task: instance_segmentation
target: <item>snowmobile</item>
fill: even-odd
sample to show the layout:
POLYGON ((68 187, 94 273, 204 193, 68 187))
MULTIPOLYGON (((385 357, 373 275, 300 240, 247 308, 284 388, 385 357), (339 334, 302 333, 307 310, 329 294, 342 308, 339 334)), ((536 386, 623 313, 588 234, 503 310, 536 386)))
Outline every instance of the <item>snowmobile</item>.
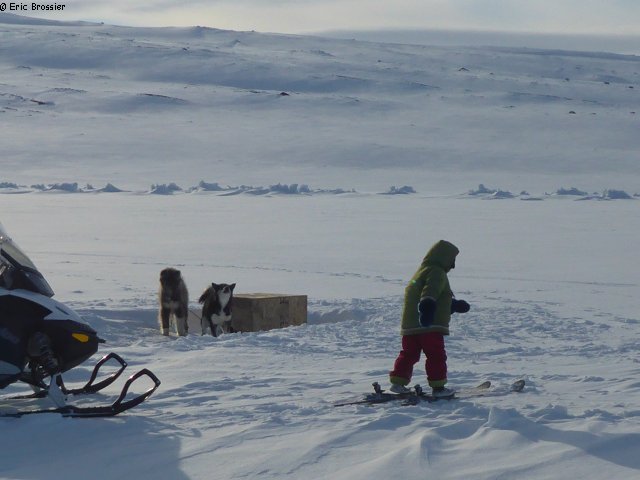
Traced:
POLYGON ((114 416, 139 404, 148 398, 160 384, 159 380, 149 369, 142 369, 130 377, 125 383, 117 399, 111 405, 91 406, 80 406, 67 403, 67 396, 96 393, 114 382, 127 367, 127 363, 116 353, 110 353, 97 362, 87 383, 79 388, 67 388, 62 378, 62 374, 83 363, 97 352, 99 344, 104 343, 95 330, 85 322, 69 307, 53 299, 54 292, 44 277, 29 258, 7 234, 4 228, 0 223, 0 390, 19 381, 31 387, 32 394, 0 397, 0 416, 20 416, 37 413, 56 413, 71 417, 97 417, 114 416), (11 405, 20 400, 47 398, 55 407, 20 410, 11 409, 3 414, 3 405, 11 405), (152 386, 140 394, 128 399, 130 386, 143 376, 151 380, 152 386), (116 370, 105 378, 97 380, 102 375, 100 370, 105 364, 116 365, 116 370))

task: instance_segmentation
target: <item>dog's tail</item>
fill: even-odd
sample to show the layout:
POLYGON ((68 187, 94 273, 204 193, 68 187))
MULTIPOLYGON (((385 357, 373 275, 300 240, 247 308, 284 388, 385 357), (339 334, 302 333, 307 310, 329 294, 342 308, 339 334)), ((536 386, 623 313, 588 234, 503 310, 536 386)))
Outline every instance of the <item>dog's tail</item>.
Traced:
POLYGON ((199 299, 198 302, 201 304, 203 304, 210 294, 212 290, 212 287, 208 287, 202 294, 199 299))

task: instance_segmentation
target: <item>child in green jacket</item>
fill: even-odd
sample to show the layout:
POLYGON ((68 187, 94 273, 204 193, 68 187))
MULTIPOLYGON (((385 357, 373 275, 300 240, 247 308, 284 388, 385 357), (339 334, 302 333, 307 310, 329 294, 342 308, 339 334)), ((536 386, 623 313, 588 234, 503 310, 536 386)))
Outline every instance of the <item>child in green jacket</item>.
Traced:
POLYGON ((455 299, 449 284, 447 273, 455 267, 455 259, 459 252, 456 246, 444 240, 440 240, 432 246, 424 258, 419 268, 405 289, 404 306, 401 325, 402 349, 394 364, 394 368, 390 373, 391 391, 398 393, 409 392, 407 386, 411 380, 414 365, 419 361, 422 351, 426 357, 425 365, 428 381, 435 396, 451 396, 453 391, 445 387, 447 380, 447 359, 443 335, 448 335, 451 313, 466 313, 471 308, 467 302, 455 299))

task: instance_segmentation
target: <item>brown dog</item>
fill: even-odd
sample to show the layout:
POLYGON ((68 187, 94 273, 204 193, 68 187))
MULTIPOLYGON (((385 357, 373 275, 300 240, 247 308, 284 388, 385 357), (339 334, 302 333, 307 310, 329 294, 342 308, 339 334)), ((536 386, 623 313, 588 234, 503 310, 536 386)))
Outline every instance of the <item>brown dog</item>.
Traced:
POLYGON ((160 273, 159 304, 159 322, 162 335, 169 335, 170 329, 171 318, 173 316, 178 336, 185 336, 188 332, 188 326, 187 322, 188 310, 188 291, 185 283, 179 270, 172 268, 165 268, 160 273))

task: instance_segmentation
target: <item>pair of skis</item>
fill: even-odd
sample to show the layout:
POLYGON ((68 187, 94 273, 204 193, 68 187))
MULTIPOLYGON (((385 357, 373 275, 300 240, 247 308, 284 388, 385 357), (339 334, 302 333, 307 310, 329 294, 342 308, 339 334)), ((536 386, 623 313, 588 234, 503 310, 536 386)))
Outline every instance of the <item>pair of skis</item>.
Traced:
POLYGON ((510 385, 508 389, 491 389, 491 381, 486 381, 474 387, 458 390, 446 396, 435 396, 424 391, 420 385, 416 385, 412 391, 405 393, 396 393, 388 392, 382 389, 377 381, 373 383, 374 392, 365 395, 356 399, 338 401, 333 404, 337 407, 342 406, 363 404, 372 405, 396 401, 402 401, 402 405, 415 405, 422 401, 431 402, 446 400, 462 399, 483 396, 498 396, 520 392, 525 388, 525 380, 519 380, 510 385))
POLYGON ((83 387, 72 389, 66 387, 60 375, 54 378, 48 388, 38 389, 35 393, 0 398, 0 407, 5 402, 13 403, 18 400, 28 400, 49 398, 60 405, 53 408, 20 410, 3 412, 0 409, 0 417, 21 417, 26 415, 48 413, 58 413, 65 417, 87 418, 98 417, 109 417, 117 415, 138 405, 144 401, 157 389, 161 382, 152 372, 145 368, 137 372, 126 381, 118 397, 112 404, 95 406, 82 406, 66 404, 66 396, 73 395, 95 394, 113 383, 123 372, 128 364, 117 354, 112 352, 105 356, 96 364, 88 381, 83 387), (153 385, 144 392, 127 400, 130 387, 143 376, 149 378, 153 385), (95 382, 102 366, 113 359, 119 366, 116 371, 102 380, 95 382))

